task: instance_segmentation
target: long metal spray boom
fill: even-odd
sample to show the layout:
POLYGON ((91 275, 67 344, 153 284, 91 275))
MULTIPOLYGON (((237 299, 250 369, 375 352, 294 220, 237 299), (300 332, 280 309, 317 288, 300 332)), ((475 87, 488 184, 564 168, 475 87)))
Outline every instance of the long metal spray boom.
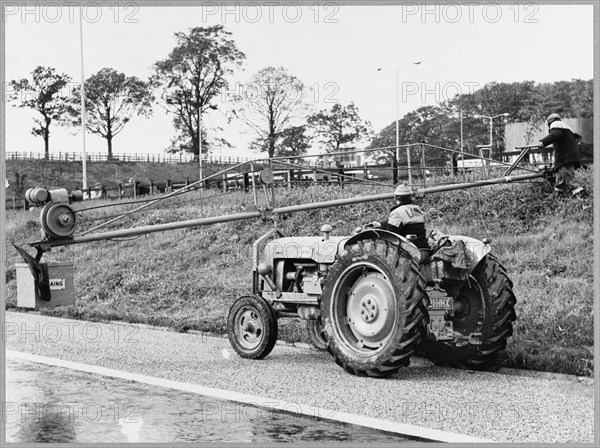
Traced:
MULTIPOLYGON (((250 219, 260 218, 263 214, 258 211, 248 212, 169 223, 145 226, 134 228, 84 235, 79 235, 69 239, 50 240, 32 243, 29 245, 47 250, 52 247, 66 246, 96 241, 137 236, 152 233, 199 226, 250 219)), ((269 212, 274 215, 312 210, 317 209, 390 199, 394 197, 393 192, 380 194, 297 205, 275 208, 269 212)), ((465 189, 497 184, 516 182, 545 177, 546 173, 536 173, 524 175, 498 178, 467 183, 444 185, 414 190, 415 195, 419 196, 434 193, 465 189)))

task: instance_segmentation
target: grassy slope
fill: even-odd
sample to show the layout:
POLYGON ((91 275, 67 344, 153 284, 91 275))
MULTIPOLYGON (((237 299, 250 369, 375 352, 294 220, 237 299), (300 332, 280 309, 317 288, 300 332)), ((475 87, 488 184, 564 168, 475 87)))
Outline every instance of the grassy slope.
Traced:
MULTIPOLYGON (((495 186, 431 195, 421 200, 428 216, 428 228, 435 228, 447 233, 492 238, 495 253, 508 269, 518 300, 515 333, 502 360, 505 366, 587 375, 592 375, 593 317, 593 254, 592 199, 555 198, 546 183, 495 186)), ((251 291, 251 245, 256 238, 269 229, 270 224, 258 220, 236 222, 155 234, 124 242, 101 242, 54 250, 45 256, 47 260, 75 260, 77 301, 74 306, 44 312, 87 319, 111 319, 171 326, 181 331, 189 329, 224 332, 228 308, 235 298, 251 291)), ((284 217, 279 224, 286 235, 315 235, 322 223, 334 224, 334 234, 348 234, 356 225, 375 219, 385 219, 390 203, 377 202, 299 213, 284 217)), ((129 224, 151 224, 242 211, 252 194, 236 193, 205 198, 200 208, 198 192, 177 200, 178 206, 166 205, 109 228, 121 228, 129 224)), ((381 192, 381 187, 351 187, 341 191, 336 187, 314 187, 290 192, 277 189, 277 205, 309 202, 381 192)), ((25 242, 40 237, 36 213, 9 212, 7 239, 25 242)), ((306 340, 305 328, 295 320, 281 320, 281 336, 289 340, 306 340)), ((16 299, 14 269, 7 272, 8 286, 8 306, 14 306, 16 299)), ((88 213, 88 220, 115 213, 114 207, 88 213)), ((591 192, 592 172, 577 174, 591 192)), ((9 249, 10 262, 18 261, 15 251, 9 249)))

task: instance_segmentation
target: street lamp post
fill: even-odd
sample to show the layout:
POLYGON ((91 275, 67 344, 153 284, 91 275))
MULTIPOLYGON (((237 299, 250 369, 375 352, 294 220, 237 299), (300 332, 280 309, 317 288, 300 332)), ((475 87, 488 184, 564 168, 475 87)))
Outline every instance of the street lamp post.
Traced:
MULTIPOLYGON (((198 109, 198 128, 199 140, 198 144, 199 152, 199 179, 202 180, 203 178, 203 171, 202 148, 202 109, 200 106, 198 109)), ((217 105, 209 105, 208 108, 213 110, 217 110, 217 105)), ((204 183, 202 181, 199 185, 200 190, 204 187, 204 183)))
MULTIPOLYGON (((82 16, 82 9, 80 5, 79 10, 79 21, 80 43, 81 81, 81 86, 80 91, 81 99, 81 122, 82 144, 82 187, 84 192, 88 191, 87 172, 86 138, 86 128, 85 124, 86 120, 85 113, 85 86, 84 63, 83 33, 82 16)), ((89 196, 88 199, 92 199, 89 196)))
MULTIPOLYGON (((408 67, 412 65, 417 65, 421 64, 421 61, 415 61, 396 68, 395 70, 396 74, 396 134, 396 144, 395 142, 396 150, 396 159, 398 163, 397 169, 398 171, 398 178, 399 180, 400 168, 399 159, 400 153, 399 130, 399 71, 404 68, 408 67)), ((409 147, 406 148, 407 158, 407 165, 409 184, 410 185, 412 184, 410 154, 409 147)), ((381 71, 383 68, 379 68, 376 70, 381 71)))
POLYGON ((474 116, 477 118, 485 118, 490 120, 490 142, 489 144, 491 153, 493 146, 493 119, 497 118, 498 117, 507 117, 510 115, 507 113, 504 113, 493 116, 477 115, 474 116))

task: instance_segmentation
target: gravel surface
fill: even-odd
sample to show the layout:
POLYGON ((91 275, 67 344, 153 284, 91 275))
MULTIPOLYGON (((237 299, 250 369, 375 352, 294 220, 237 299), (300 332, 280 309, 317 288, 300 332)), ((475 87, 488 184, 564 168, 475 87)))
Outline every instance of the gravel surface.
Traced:
POLYGON ((211 387, 229 390, 318 407, 421 426, 504 442, 594 442, 594 387, 577 383, 426 366, 404 368, 392 379, 379 379, 356 377, 348 374, 335 364, 329 354, 315 350, 278 345, 268 357, 260 361, 245 360, 237 356, 226 339, 199 334, 183 334, 121 323, 107 324, 80 321, 44 316, 34 313, 7 312, 5 328, 8 349, 211 387))

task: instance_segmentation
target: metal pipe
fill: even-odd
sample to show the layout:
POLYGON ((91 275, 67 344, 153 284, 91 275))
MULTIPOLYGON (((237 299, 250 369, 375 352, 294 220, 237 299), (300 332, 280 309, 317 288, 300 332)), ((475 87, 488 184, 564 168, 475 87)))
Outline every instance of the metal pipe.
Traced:
MULTIPOLYGON (((375 195, 349 198, 313 203, 283 207, 273 209, 272 213, 276 214, 291 213, 301 211, 305 211, 336 206, 340 206, 373 201, 393 199, 395 195, 391 192, 375 195)), ((519 181, 545 177, 544 173, 531 174, 518 176, 498 178, 473 182, 471 183, 452 184, 426 188, 415 190, 414 194, 418 196, 433 193, 471 188, 502 183, 518 182, 519 181)))
MULTIPOLYGON (((396 70, 396 112, 395 135, 396 150, 397 170, 398 168, 397 177, 399 183, 400 175, 400 166, 399 157, 400 153, 399 132, 399 76, 399 67, 396 70)), ((406 150, 408 155, 409 150, 408 146, 406 150)), ((409 171, 410 173, 410 166, 409 171)), ((407 161, 408 157, 407 155, 407 161)))
MULTIPOLYGON (((109 239, 129 237, 158 232, 205 225, 248 219, 261 218, 262 212, 250 212, 197 219, 179 222, 168 223, 87 235, 77 235, 70 239, 59 240, 30 243, 31 246, 47 248, 65 246, 109 239)), ((395 195, 391 192, 376 195, 356 197, 277 208, 272 210, 273 215, 303 211, 368 202, 393 199, 395 195)), ((414 191, 414 195, 421 195, 505 183, 515 182, 545 177, 545 173, 531 174, 511 177, 507 177, 478 181, 470 183, 454 184, 419 189, 414 191)))
POLYGON ((30 244, 32 246, 39 246, 58 247, 109 239, 129 237, 158 232, 178 229, 240 220, 257 218, 261 217, 261 212, 247 212, 236 214, 226 215, 169 223, 153 225, 121 230, 85 235, 76 235, 71 239, 35 242, 30 244))
POLYGON ((254 168, 254 163, 250 161, 250 173, 252 177, 252 186, 254 203, 257 208, 258 206, 258 199, 256 189, 256 184, 254 168))

